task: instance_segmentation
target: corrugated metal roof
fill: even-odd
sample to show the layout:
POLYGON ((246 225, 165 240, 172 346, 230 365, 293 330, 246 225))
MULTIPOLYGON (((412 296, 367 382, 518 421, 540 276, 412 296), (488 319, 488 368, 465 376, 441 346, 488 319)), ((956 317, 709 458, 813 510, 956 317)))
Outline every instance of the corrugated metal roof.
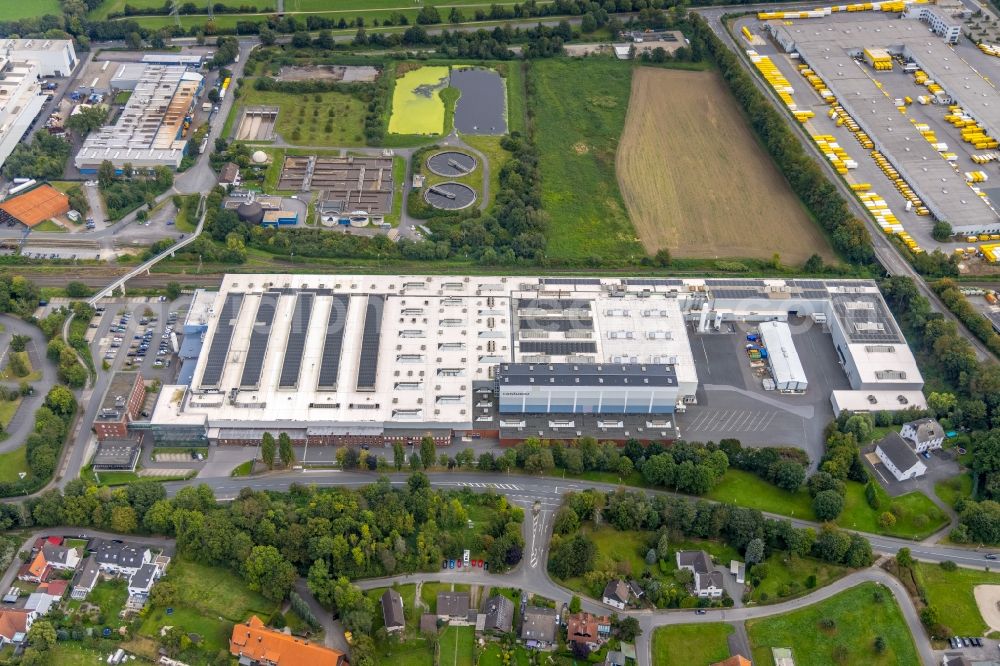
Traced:
POLYGON ((806 385, 807 379, 803 367, 796 350, 788 324, 783 322, 762 322, 759 327, 760 332, 768 353, 768 357, 774 377, 780 388, 788 383, 806 385))

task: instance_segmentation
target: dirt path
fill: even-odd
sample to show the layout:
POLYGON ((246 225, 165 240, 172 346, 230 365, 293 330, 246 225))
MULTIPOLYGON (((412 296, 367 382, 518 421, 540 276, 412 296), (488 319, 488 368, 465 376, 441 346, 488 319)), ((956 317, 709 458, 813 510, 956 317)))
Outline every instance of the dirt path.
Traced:
POLYGON ((990 627, 992 631, 1000 631, 1000 585, 979 585, 974 588, 974 596, 983 619, 990 627))

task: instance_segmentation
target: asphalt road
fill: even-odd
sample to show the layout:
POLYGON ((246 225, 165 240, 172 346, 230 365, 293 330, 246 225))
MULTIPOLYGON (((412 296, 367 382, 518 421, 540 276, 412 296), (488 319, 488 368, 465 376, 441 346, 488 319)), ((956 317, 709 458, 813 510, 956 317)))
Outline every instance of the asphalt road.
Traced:
MULTIPOLYGON (((57 376, 57 366, 46 355, 47 343, 40 329, 18 318, 5 314, 0 314, 0 322, 5 330, 0 336, 0 368, 6 364, 11 340, 14 334, 30 336, 30 341, 26 349, 34 371, 41 370, 42 378, 31 383, 34 388, 34 394, 23 398, 14 416, 6 429, 7 438, 0 442, 0 454, 23 446, 27 438, 33 430, 35 413, 42 404, 49 390, 55 385, 57 376)), ((20 381, 1 382, 14 389, 19 388, 20 381)))

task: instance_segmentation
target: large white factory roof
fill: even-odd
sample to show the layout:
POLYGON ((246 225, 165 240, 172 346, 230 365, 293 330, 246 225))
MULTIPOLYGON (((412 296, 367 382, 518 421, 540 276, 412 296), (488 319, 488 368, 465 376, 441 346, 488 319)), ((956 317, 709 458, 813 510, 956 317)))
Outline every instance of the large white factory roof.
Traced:
POLYGON ((892 346, 896 356, 874 367, 887 369, 915 368, 908 381, 920 380, 914 361, 873 281, 637 278, 552 278, 501 276, 434 276, 238 274, 225 276, 218 292, 198 291, 185 326, 205 323, 207 330, 190 386, 164 387, 153 414, 153 424, 205 424, 210 427, 271 427, 348 428, 439 424, 443 427, 468 427, 474 420, 473 391, 492 387, 500 363, 658 364, 671 366, 676 375, 679 400, 694 396, 698 379, 688 334, 690 323, 704 329, 728 313, 761 321, 787 318, 790 313, 818 318, 844 334, 845 354, 866 353, 866 346, 892 346))

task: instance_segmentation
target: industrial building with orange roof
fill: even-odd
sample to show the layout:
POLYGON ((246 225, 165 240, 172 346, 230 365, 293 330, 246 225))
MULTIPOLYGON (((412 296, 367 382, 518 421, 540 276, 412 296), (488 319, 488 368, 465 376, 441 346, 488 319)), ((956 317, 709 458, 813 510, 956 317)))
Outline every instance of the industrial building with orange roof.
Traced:
POLYGON ((230 642, 230 651, 232 655, 240 658, 240 664, 246 664, 250 666, 343 666, 347 663, 344 653, 312 643, 283 632, 270 629, 256 616, 251 616, 248 621, 234 626, 230 642))

